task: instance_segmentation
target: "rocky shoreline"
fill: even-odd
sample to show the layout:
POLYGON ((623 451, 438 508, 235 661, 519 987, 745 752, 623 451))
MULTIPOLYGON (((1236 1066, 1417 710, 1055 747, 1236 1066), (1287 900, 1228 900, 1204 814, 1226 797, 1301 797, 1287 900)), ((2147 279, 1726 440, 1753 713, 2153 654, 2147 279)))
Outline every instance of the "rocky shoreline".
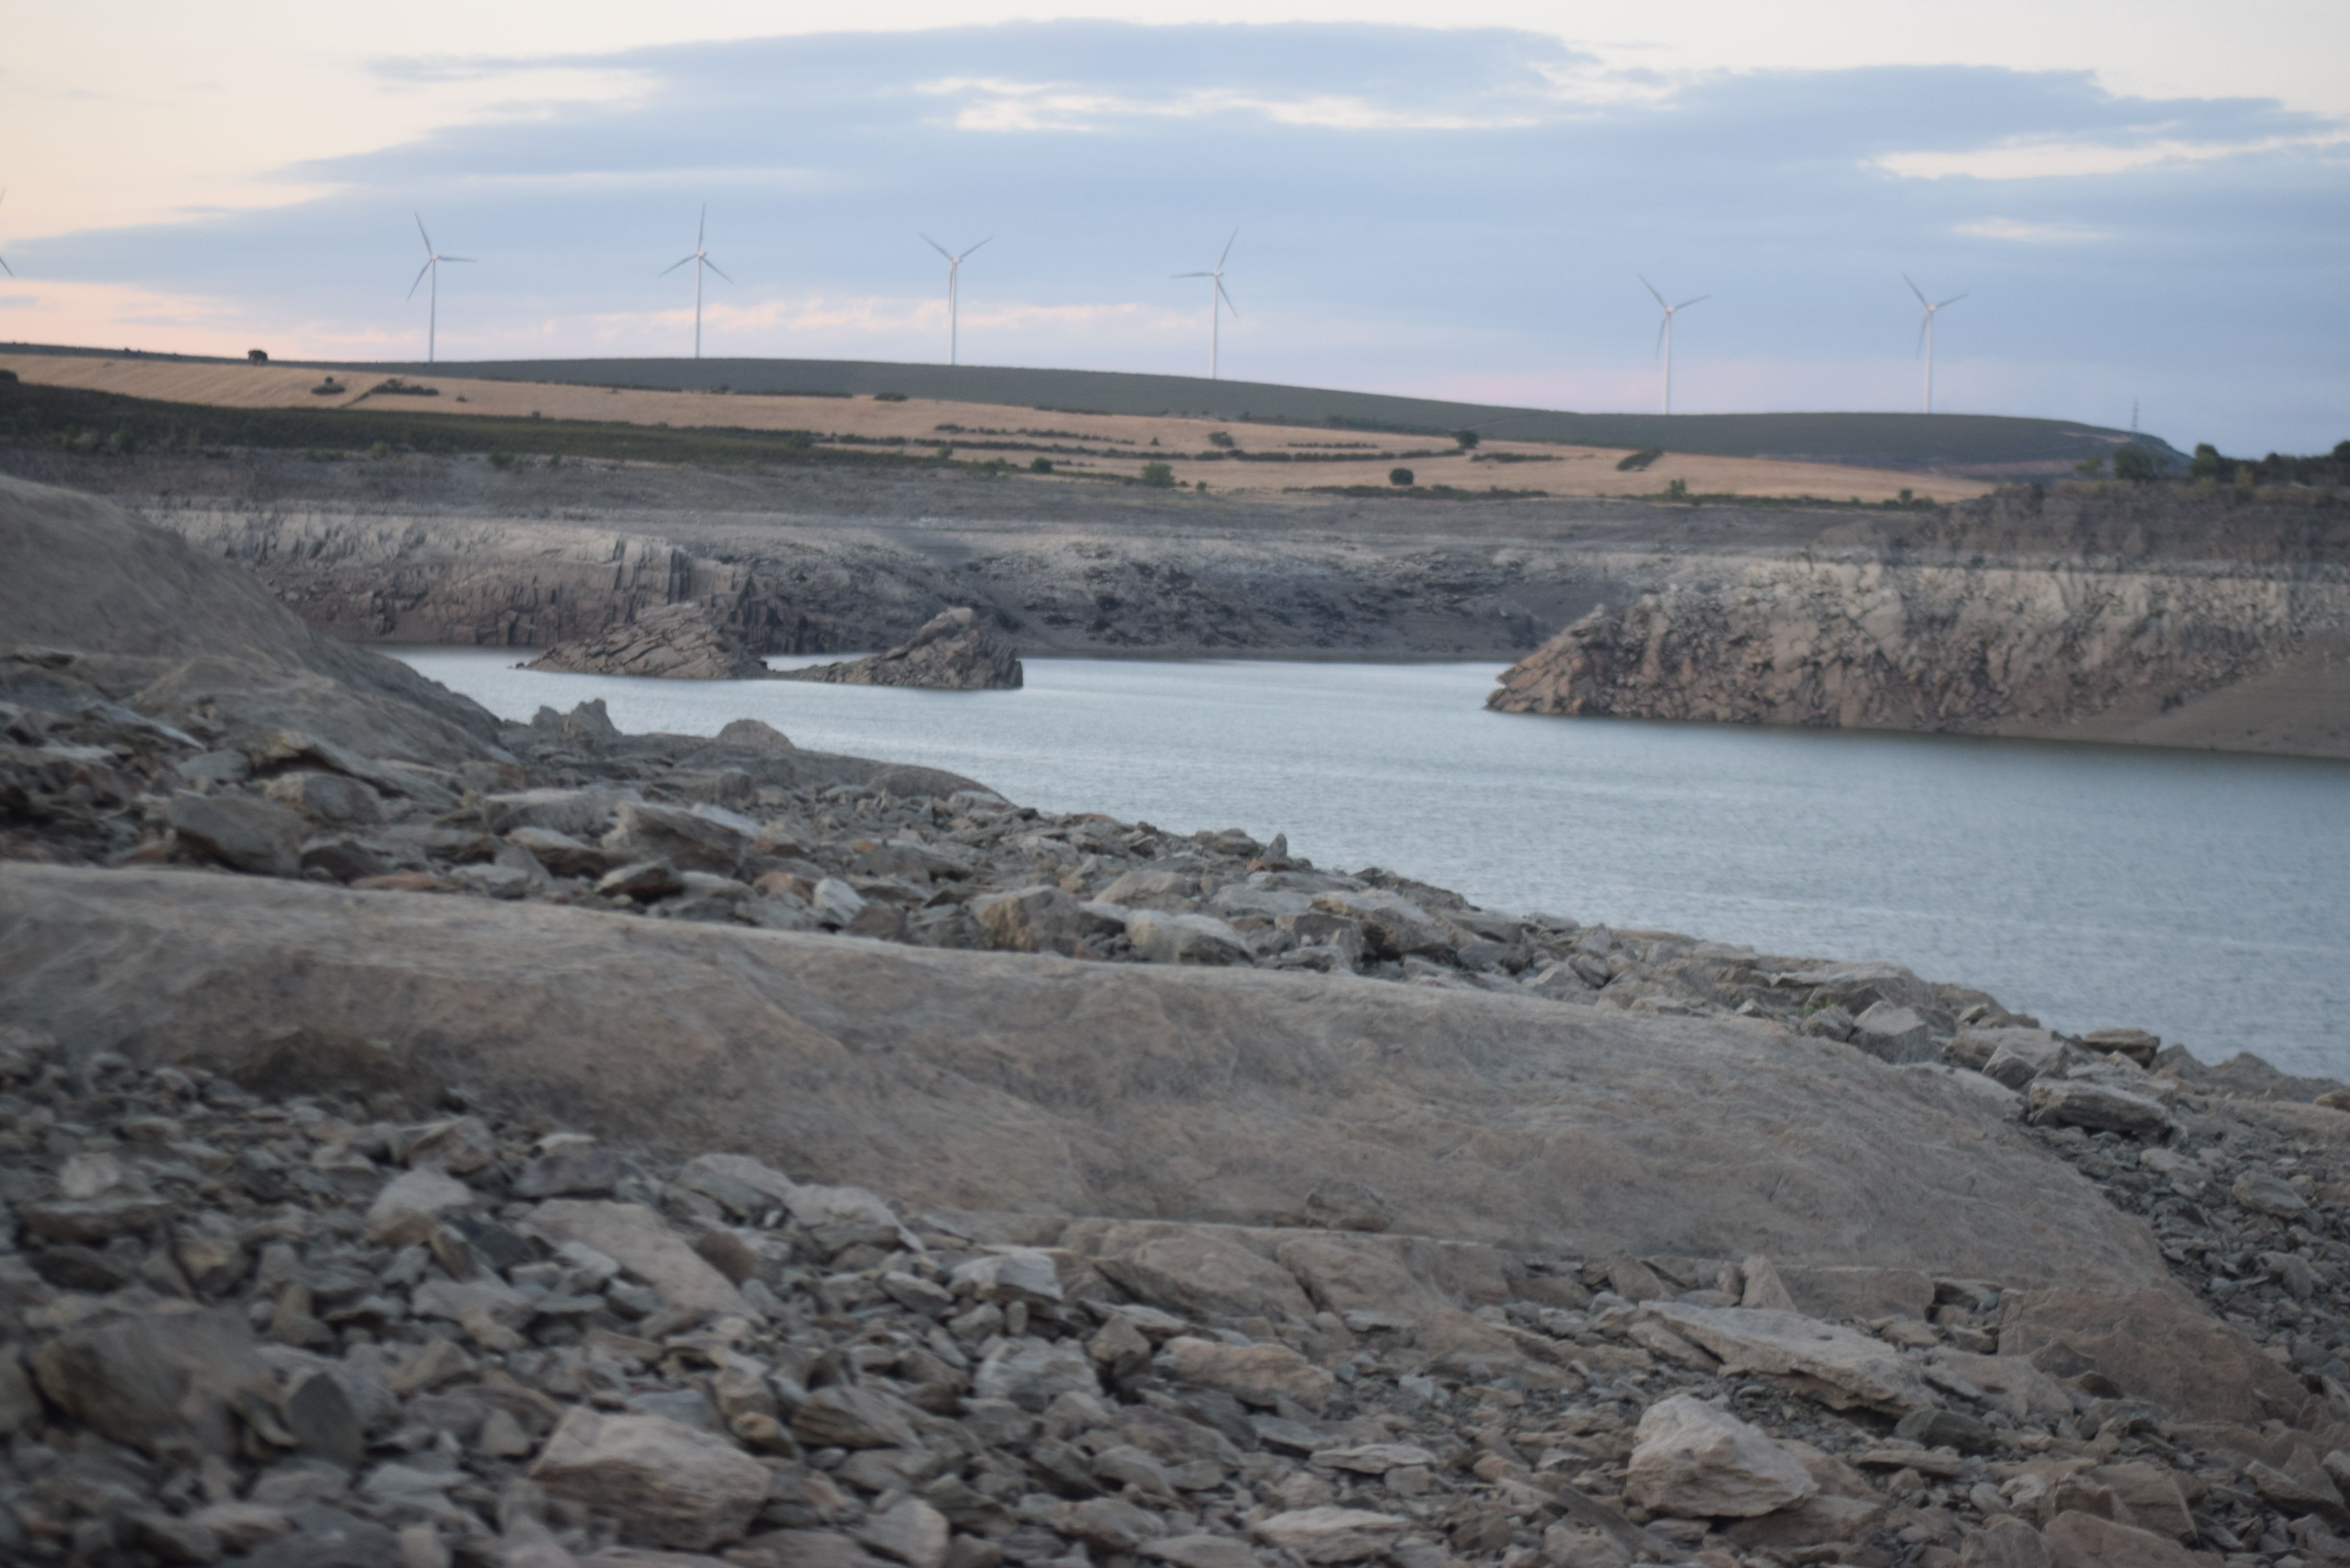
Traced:
POLYGON ((997 1568, 1618 1565, 2306 1564, 2350 1562, 2350 1090, 2240 1058, 2216 1066, 2131 1029, 2063 1036, 1975 992, 1908 972, 1488 910, 1392 872, 1321 869, 1258 837, 1036 813, 952 774, 809 753, 753 721, 710 738, 621 735, 594 702, 519 726, 302 628, 236 570, 88 501, 0 481, 1 606, 27 634, 0 675, 0 1555, 37 1563, 330 1568, 997 1568))

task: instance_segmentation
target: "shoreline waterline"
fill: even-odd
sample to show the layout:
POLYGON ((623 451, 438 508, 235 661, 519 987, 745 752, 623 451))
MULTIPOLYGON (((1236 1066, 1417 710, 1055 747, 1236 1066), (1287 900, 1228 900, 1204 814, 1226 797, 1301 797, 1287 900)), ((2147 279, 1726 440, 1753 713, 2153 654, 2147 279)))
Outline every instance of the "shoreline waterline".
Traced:
POLYGON ((517 649, 385 649, 511 720, 600 696, 622 729, 710 733, 733 718, 759 717, 805 746, 950 768, 1045 811, 1098 811, 1180 832, 1240 826, 1332 867, 1382 866, 1500 909, 1540 909, 1588 922, 1674 930, 1794 957, 1901 961, 1929 979, 1979 988, 2066 1030, 2137 1023, 2214 1060, 2248 1049, 2291 1071, 2350 1076, 2350 763, 2030 740, 1525 717, 1482 708, 1500 664, 1030 659, 1021 692, 930 692, 788 682, 686 682, 523 671, 517 649))

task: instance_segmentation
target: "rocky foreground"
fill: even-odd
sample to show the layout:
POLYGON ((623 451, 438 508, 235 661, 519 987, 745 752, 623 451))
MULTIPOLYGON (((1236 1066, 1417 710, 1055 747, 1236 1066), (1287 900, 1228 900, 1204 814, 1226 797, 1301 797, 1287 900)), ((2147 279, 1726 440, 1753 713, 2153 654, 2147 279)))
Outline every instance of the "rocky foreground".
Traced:
POLYGON ((0 484, 0 608, 27 637, 0 671, 0 1557, 17 1562, 322 1568, 706 1568, 1395 1564, 2204 1564, 2350 1563, 2350 1092, 2241 1059, 2214 1067, 2133 1029, 2066 1038, 1979 993, 1879 964, 1840 964, 1492 910, 1390 873, 1314 868, 1279 842, 1031 812, 953 775, 805 752, 750 722, 710 738, 620 735, 594 703, 517 726, 300 627, 247 578, 102 505, 0 484))

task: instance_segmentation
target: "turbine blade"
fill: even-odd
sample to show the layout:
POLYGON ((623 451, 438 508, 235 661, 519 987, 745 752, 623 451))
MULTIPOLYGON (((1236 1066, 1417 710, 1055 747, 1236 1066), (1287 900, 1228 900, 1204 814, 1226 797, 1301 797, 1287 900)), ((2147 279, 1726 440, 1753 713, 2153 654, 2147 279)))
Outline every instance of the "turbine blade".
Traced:
POLYGON ((1217 269, 1220 274, 1225 260, 1228 258, 1231 250, 1237 238, 1238 228, 1236 226, 1219 257, 1217 269))
POLYGON ((920 234, 920 237, 944 258, 949 260, 951 264, 958 259, 943 246, 925 234, 920 234))
POLYGON ((405 297, 411 299, 415 291, 422 283, 426 275, 436 264, 435 260, 428 260, 420 270, 405 297))
POLYGON ((1237 306, 1232 300, 1219 276, 1215 285, 1216 292, 1222 298, 1224 305, 1230 309, 1236 318, 1238 315, 1237 306))
POLYGON ((430 254, 432 249, 432 244, 421 219, 421 213, 413 213, 421 238, 430 254))
POLYGON ((1647 290, 1654 297, 1660 307, 1669 308, 1663 297, 1646 278, 1644 275, 1637 275, 1647 290))
POLYGON ((1683 302, 1679 305, 1672 307, 1676 310, 1688 307, 1711 297, 1708 296, 1700 296, 1683 302))
POLYGON ((0 257, 0 273, 4 273, 10 277, 14 276, 13 271, 5 261, 5 257, 0 257))
POLYGON ((958 262, 967 256, 992 241, 993 236, 989 235, 968 248, 954 259, 958 262))
POLYGON ((717 274, 723 280, 727 281, 731 284, 733 280, 727 275, 712 261, 704 256, 702 261, 711 271, 717 274))
POLYGON ((706 202, 702 205, 697 228, 697 251, 702 247, 706 235, 706 220, 707 209, 706 202))
POLYGON ((1939 309, 1969 296, 1965 293, 1961 295, 1950 297, 1941 302, 1934 308, 1939 309))
POLYGON ((1203 276, 1216 276, 1216 274, 1205 271, 1192 271, 1170 275, 1174 278, 1192 278, 1203 276))
POLYGON ((1918 299, 1922 306, 1929 304, 1927 298, 1912 279, 1905 272, 1901 275, 1906 285, 1910 287, 1913 293, 1918 299))
POLYGON ((436 257, 435 259, 442 262, 461 263, 473 263, 476 258, 455 255, 447 255, 443 254, 436 257))
POLYGON ((656 274, 657 277, 665 276, 681 267, 697 259, 695 255, 690 254, 656 274))

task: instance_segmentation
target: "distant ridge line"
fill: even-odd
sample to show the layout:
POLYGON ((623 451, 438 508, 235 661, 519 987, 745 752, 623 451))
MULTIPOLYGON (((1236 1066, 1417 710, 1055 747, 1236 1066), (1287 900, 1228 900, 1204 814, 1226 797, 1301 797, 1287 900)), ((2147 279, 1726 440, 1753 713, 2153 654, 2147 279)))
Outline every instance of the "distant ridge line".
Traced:
MULTIPOLYGON (((422 362, 274 360, 276 364, 365 375, 432 376, 675 390, 837 397, 892 393, 928 400, 1005 404, 1061 412, 1129 415, 1187 414, 1233 421, 1326 425, 1437 436, 1467 427, 1491 438, 1607 447, 1658 448, 1702 455, 1783 459, 2011 476, 2062 468, 2134 441, 2184 459, 2158 438, 2072 421, 1960 413, 1837 412, 1696 414, 1585 413, 1228 379, 1128 372, 825 359, 606 358, 422 362)), ((239 362, 223 357, 5 343, 0 352, 210 363, 239 362)))

